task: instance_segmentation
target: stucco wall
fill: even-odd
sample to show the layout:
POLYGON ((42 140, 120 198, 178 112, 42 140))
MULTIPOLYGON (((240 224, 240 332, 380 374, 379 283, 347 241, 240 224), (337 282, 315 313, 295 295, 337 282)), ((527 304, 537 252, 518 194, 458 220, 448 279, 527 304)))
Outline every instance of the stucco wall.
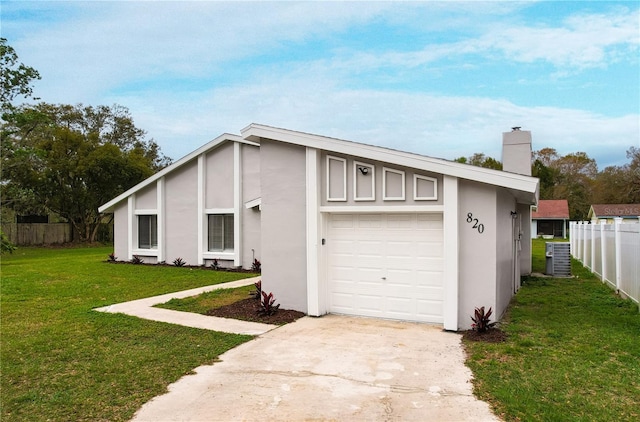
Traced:
POLYGON ((198 237, 197 230, 198 225, 197 220, 197 159, 170 173, 165 178, 165 254, 166 262, 170 263, 179 256, 189 265, 197 265, 197 241, 198 237))
POLYGON ((520 257, 520 275, 530 275, 532 271, 532 257, 531 226, 528 221, 531 221, 531 205, 518 204, 517 212, 520 214, 522 222, 522 231, 520 257))
MULTIPOLYGON (((390 166, 389 164, 376 161, 363 159, 356 157, 344 155, 323 153, 320 160, 321 170, 320 185, 321 183, 321 204, 324 206, 328 205, 333 206, 343 206, 347 205, 357 207, 377 205, 391 205, 395 206, 406 205, 442 205, 442 175, 420 171, 414 171, 414 169, 397 166, 390 166), (346 188, 347 190, 346 201, 327 201, 327 155, 346 159, 346 188), (354 200, 354 161, 373 165, 375 168, 375 175, 370 174, 357 176, 359 181, 367 180, 372 177, 375 177, 375 200, 354 200), (383 167, 405 172, 405 201, 383 201, 383 167), (414 174, 433 178, 437 179, 437 200, 414 200, 414 174)), ((336 183, 336 180, 332 178, 332 183, 336 183)), ((336 170, 334 167, 334 174, 336 170)))
POLYGON ((459 209, 458 213, 459 229, 459 295, 458 324, 461 329, 470 329, 472 323, 470 316, 474 313, 474 308, 484 306, 486 310, 490 307, 495 309, 496 303, 496 291, 495 287, 496 273, 496 232, 505 228, 497 226, 495 217, 496 213, 496 189, 489 185, 462 180, 459 181, 459 209), (482 224, 482 233, 479 232, 480 224, 482 224))
POLYGON ((114 254, 118 260, 123 261, 128 260, 128 207, 127 201, 123 201, 114 209, 114 254))
POLYGON ((156 184, 154 183, 149 186, 143 189, 136 193, 135 208, 137 210, 145 209, 156 210, 157 206, 157 197, 156 184))
MULTIPOLYGON (((234 160, 233 143, 227 143, 220 146, 207 154, 205 158, 206 176, 205 190, 206 194, 205 208, 233 208, 234 192, 234 160)), ((193 184, 197 181, 194 179, 193 184)))
POLYGON ((262 262, 261 245, 261 212, 256 208, 248 209, 243 205, 247 202, 261 197, 260 184, 260 151, 258 147, 247 145, 242 145, 241 149, 242 171, 243 175, 242 180, 242 202, 241 206, 243 233, 242 249, 242 264, 244 268, 251 268, 253 257, 262 262))
POLYGON ((306 152, 306 148, 262 139, 260 148, 262 180, 261 188, 262 200, 262 287, 265 292, 273 292, 280 307, 307 312, 306 265, 306 152))
POLYGON ((515 223, 512 217, 511 213, 517 211, 516 202, 512 195, 507 191, 503 189, 497 189, 497 201, 496 226, 502 229, 497 231, 496 244, 497 248, 496 253, 496 305, 494 309, 494 316, 491 320, 495 320, 503 314, 513 295, 514 285, 513 255, 514 251, 514 239, 513 226, 515 223))

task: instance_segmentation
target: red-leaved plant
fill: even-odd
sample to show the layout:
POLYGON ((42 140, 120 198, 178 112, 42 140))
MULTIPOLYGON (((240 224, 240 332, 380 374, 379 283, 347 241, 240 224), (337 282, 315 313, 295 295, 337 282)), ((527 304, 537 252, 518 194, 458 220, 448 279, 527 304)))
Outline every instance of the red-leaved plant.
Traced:
POLYGON ((251 296, 257 300, 260 300, 262 296, 261 281, 262 280, 258 280, 258 281, 254 283, 255 290, 251 292, 250 293, 251 296))
POLYGON ((275 298, 271 291, 268 295, 262 290, 262 298, 260 302, 260 307, 258 311, 259 314, 262 314, 267 316, 275 314, 279 308, 281 304, 275 304, 275 298))
POLYGON ((483 306, 479 308, 475 308, 475 316, 471 317, 474 324, 472 324, 472 329, 481 332, 485 332, 496 325, 497 322, 490 322, 490 316, 492 315, 492 311, 491 307, 485 314, 485 308, 483 306))

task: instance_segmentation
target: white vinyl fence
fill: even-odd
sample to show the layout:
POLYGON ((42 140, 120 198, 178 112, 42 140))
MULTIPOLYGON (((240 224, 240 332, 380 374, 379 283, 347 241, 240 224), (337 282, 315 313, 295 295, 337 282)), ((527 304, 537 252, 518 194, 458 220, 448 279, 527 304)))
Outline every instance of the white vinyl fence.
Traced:
POLYGON ((570 222, 570 235, 571 253, 574 258, 580 261, 583 265, 618 292, 640 304, 640 221, 636 223, 622 223, 622 219, 616 219, 616 223, 610 224, 592 224, 588 221, 580 222, 570 222))

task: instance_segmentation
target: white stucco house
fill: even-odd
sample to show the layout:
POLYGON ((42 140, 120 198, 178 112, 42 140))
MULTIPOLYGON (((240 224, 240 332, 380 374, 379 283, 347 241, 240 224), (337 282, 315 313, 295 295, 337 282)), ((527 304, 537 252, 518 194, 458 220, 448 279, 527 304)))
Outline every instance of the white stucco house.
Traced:
POLYGON ((334 313, 433 323, 451 331, 470 328, 474 307, 492 307, 500 317, 520 285, 520 275, 531 273, 531 206, 537 204, 539 180, 530 176, 531 132, 515 130, 503 134, 503 172, 405 152, 252 123, 237 135, 224 134, 100 207, 99 212, 114 214, 114 254, 122 260, 130 260, 135 254, 151 264, 181 258, 191 265, 208 265, 215 259, 222 265, 250 268, 254 258, 261 260, 263 290, 273 292, 283 308, 300 310, 312 316, 334 313))

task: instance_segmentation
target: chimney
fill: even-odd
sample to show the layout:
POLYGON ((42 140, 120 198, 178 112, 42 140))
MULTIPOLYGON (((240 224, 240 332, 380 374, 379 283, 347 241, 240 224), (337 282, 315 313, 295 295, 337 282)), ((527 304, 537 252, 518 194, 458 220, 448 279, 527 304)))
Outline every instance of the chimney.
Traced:
POLYGON ((513 127, 511 132, 503 132, 503 138, 502 161, 504 171, 529 176, 531 175, 532 142, 531 131, 522 131, 520 127, 513 127))

